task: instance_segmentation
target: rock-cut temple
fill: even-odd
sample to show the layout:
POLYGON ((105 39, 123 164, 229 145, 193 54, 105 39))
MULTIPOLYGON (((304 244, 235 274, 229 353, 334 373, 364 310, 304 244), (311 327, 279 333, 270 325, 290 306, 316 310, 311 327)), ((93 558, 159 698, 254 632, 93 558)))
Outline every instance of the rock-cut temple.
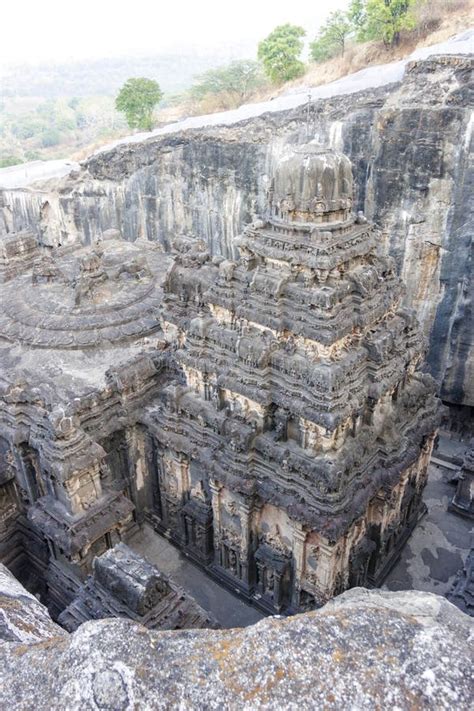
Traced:
POLYGON ((380 233, 361 215, 352 215, 352 167, 346 156, 311 144, 294 148, 275 166, 265 214, 246 228, 237 241, 238 261, 210 255, 197 239, 177 239, 174 259, 143 240, 125 242, 115 230, 105 233, 99 245, 58 247, 47 253, 32 234, 11 235, 0 253, 0 290, 5 309, 0 317, 0 359, 4 365, 0 388, 0 558, 22 581, 39 589, 56 616, 72 603, 92 570, 92 561, 121 540, 133 547, 133 533, 146 521, 171 540, 210 575, 269 612, 294 612, 315 607, 349 587, 380 585, 422 512, 422 496, 437 420, 437 402, 433 380, 421 372, 424 344, 413 313, 402 305, 403 289, 392 260, 383 255, 380 233))

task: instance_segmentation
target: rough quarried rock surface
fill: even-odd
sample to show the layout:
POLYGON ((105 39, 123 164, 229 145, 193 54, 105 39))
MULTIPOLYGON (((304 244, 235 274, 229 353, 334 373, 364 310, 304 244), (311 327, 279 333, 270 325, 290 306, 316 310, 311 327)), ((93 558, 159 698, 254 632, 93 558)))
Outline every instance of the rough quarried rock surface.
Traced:
MULTIPOLYGON (((378 708, 450 710, 467 711, 472 703, 473 659, 469 638, 474 622, 444 599, 428 593, 408 592, 398 593, 376 592, 359 588, 343 594, 318 611, 286 619, 268 618, 250 628, 220 631, 153 632, 126 620, 107 620, 86 623, 70 636, 50 622, 51 629, 38 635, 42 641, 9 639, 0 645, 3 684, 0 690, 1 708, 46 710, 61 709, 75 710, 190 709, 325 709, 339 711, 343 708, 371 709, 378 708)), ((10 575, 0 569, 0 590, 11 589, 10 575)), ((17 605, 23 608, 22 593, 18 591, 17 605)))
POLYGON ((472 329, 466 328, 471 312, 469 285, 474 183, 472 153, 472 56, 443 55, 408 63, 404 78, 389 85, 312 101, 310 105, 272 112, 229 125, 174 132, 137 143, 127 143, 91 157, 79 172, 53 186, 0 192, 0 230, 34 229, 46 244, 58 244, 77 238, 90 243, 105 229, 120 227, 126 239, 134 240, 139 234, 161 242, 167 249, 176 233, 186 232, 206 240, 213 253, 236 257, 234 240, 254 214, 263 211, 271 169, 288 144, 314 139, 349 155, 354 167, 356 208, 383 227, 383 236, 408 287, 407 304, 415 307, 426 334, 430 334, 429 366, 442 387, 442 397, 452 403, 474 405, 472 329))
POLYGON ((4 565, 0 563, 0 645, 7 643, 33 644, 56 637, 66 637, 66 632, 52 621, 47 610, 36 598, 23 587, 4 565))

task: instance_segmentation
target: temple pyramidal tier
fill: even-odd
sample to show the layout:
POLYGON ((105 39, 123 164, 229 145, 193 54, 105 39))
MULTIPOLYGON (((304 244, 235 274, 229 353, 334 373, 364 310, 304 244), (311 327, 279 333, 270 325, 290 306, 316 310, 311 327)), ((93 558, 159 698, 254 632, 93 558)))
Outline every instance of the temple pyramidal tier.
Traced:
MULTIPOLYGON (((362 215, 352 215, 352 164, 344 155, 310 144, 292 149, 275 167, 266 214, 246 228, 236 244, 240 254, 238 262, 210 255, 198 239, 176 239, 174 258, 147 241, 125 242, 116 230, 108 230, 99 244, 59 246, 48 251, 29 233, 14 234, 1 243, 0 284, 3 309, 0 319, 1 398, 0 403, 0 558, 27 587, 39 593, 57 619, 61 614, 73 626, 87 616, 87 609, 123 609, 123 601, 107 603, 107 580, 116 575, 111 590, 126 588, 128 548, 120 548, 146 520, 216 579, 268 612, 292 613, 316 607, 351 586, 379 586, 423 511, 422 494, 438 418, 434 381, 420 370, 424 346, 413 313, 402 306, 402 286, 391 259, 382 255, 378 231, 362 215)), ((156 580, 140 561, 132 559, 143 578, 156 580)), ((206 613, 187 610, 196 624, 206 613)))

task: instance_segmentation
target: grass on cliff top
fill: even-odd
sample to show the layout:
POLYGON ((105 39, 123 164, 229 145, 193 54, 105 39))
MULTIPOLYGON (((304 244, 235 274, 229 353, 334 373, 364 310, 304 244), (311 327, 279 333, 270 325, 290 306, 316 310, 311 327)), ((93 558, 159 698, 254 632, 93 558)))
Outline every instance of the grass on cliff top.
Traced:
MULTIPOLYGON (((93 96, 70 100, 64 98, 46 102, 44 97, 12 97, 0 103, 0 167, 21 163, 30 160, 64 158, 75 160, 83 160, 96 150, 113 141, 131 134, 123 116, 115 111, 113 96, 93 96)), ((382 42, 348 43, 343 56, 337 56, 324 62, 308 64, 305 74, 298 79, 279 86, 269 84, 252 95, 245 103, 266 101, 305 87, 314 87, 326 84, 370 66, 389 63, 407 57, 415 50, 442 42, 472 26, 474 14, 474 0, 429 0, 420 6, 416 30, 402 32, 398 46, 386 48, 382 42)), ((239 107, 232 95, 208 95, 199 101, 192 98, 192 91, 180 96, 166 94, 166 104, 155 113, 155 128, 160 127, 187 117, 209 114, 239 107)))
MULTIPOLYGON (((254 93, 248 103, 255 103, 268 100, 285 94, 294 89, 324 85, 372 65, 384 64, 405 58, 417 49, 440 43, 461 32, 473 24, 474 10, 474 0, 430 0, 420 13, 416 30, 402 32, 399 46, 386 48, 382 42, 349 43, 343 56, 334 57, 324 62, 309 64, 306 73, 296 80, 284 84, 278 87, 272 86, 254 93)), ((213 95, 198 102, 183 100, 160 110, 156 114, 156 127, 168 124, 190 116, 204 115, 238 107, 229 105, 227 96, 220 102, 219 96, 213 95)), ((87 149, 72 157, 83 160, 87 155, 87 149)), ((96 150, 102 144, 96 143, 89 151, 96 150)))
POLYGON ((419 19, 419 26, 411 32, 402 32, 400 44, 394 47, 385 47, 382 42, 368 42, 360 44, 353 43, 349 44, 343 56, 339 56, 318 64, 312 63, 305 74, 299 79, 284 85, 274 96, 286 93, 288 89, 304 86, 312 87, 326 84, 370 66, 389 63, 403 59, 418 49, 443 42, 467 29, 473 25, 474 11, 474 0, 431 0, 426 5, 419 19))

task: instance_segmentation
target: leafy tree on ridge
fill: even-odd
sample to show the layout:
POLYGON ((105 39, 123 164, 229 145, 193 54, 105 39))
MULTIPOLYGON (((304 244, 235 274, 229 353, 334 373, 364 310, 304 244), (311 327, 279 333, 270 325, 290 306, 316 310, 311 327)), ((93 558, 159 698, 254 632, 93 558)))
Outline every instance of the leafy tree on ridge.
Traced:
POLYGON ((319 31, 315 39, 310 45, 310 51, 312 59, 317 62, 325 60, 339 53, 344 56, 345 45, 347 38, 353 31, 353 27, 346 13, 339 11, 335 11, 330 14, 326 22, 319 31))
POLYGON ((279 83, 293 79, 301 75, 304 71, 304 65, 300 58, 303 47, 303 38, 307 32, 301 27, 287 23, 276 27, 267 37, 258 44, 258 57, 262 62, 266 73, 272 82, 279 83))
POLYGON ((244 59, 234 61, 225 66, 209 70, 198 77, 191 90, 191 95, 197 99, 202 99, 210 94, 227 98, 227 103, 237 106, 246 101, 255 90, 263 86, 265 82, 258 62, 244 59))
POLYGON ((129 78, 122 87, 115 101, 115 106, 118 111, 124 113, 129 127, 133 129, 138 128, 145 130, 151 130, 153 125, 153 109, 159 103, 163 96, 163 94, 158 83, 154 80, 141 77, 141 78, 129 78))
POLYGON ((359 41, 376 40, 382 40, 386 46, 393 46, 399 43, 401 31, 414 29, 416 21, 412 10, 415 4, 412 0, 352 0, 349 10, 349 16, 358 28, 357 37, 359 41))

